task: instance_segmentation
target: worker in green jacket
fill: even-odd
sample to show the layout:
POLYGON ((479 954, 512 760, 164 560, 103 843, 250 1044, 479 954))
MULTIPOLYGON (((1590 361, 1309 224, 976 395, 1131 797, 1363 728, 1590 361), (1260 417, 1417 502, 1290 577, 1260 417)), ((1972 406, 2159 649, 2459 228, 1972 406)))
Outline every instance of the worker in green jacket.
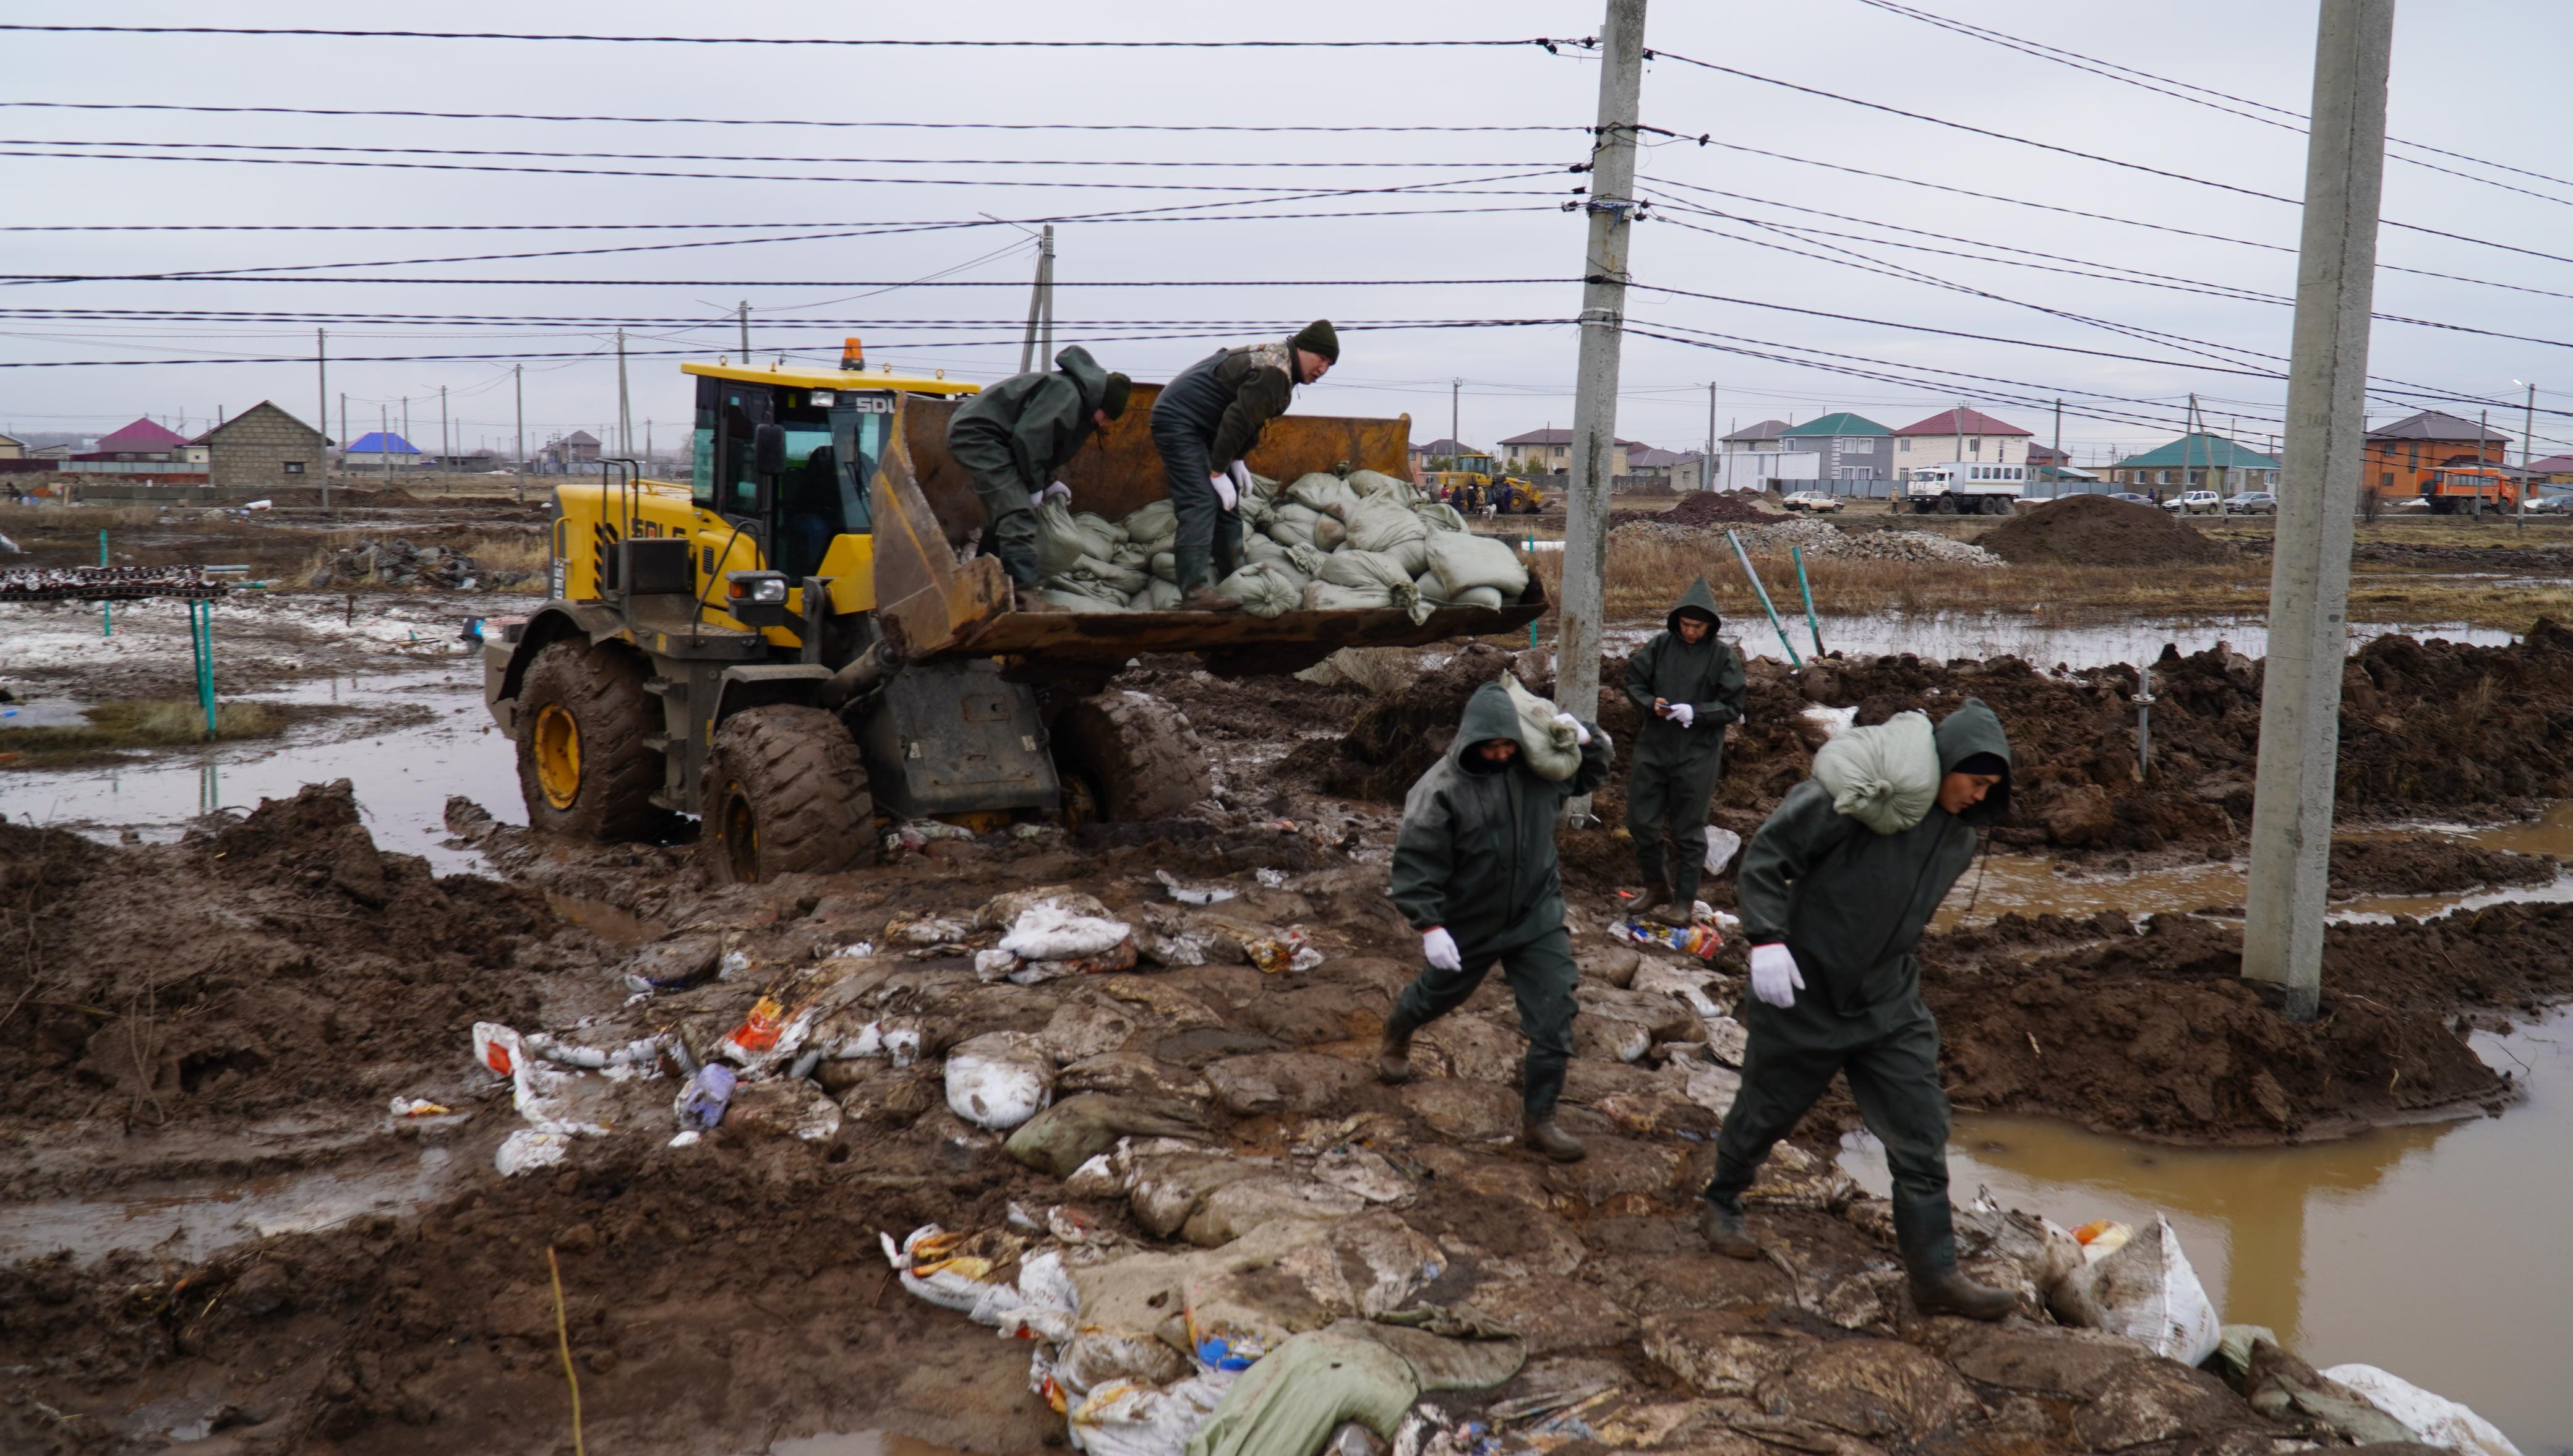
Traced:
POLYGON ((1055 357, 1056 370, 1017 374, 965 399, 950 418, 946 440, 949 453, 966 472, 987 513, 986 548, 1001 561, 1014 585, 1017 611, 1063 612, 1041 598, 1036 501, 1041 494, 1058 493, 1068 500, 1071 491, 1054 478, 1091 436, 1122 415, 1130 399, 1131 381, 1126 373, 1102 370, 1085 348, 1070 345, 1055 357))
POLYGON ((1283 341, 1219 351, 1182 371, 1157 395, 1151 416, 1152 437, 1165 465, 1167 493, 1177 513, 1176 571, 1186 610, 1239 611, 1240 603, 1214 593, 1213 587, 1240 567, 1242 555, 1241 497, 1252 488, 1246 459, 1270 421, 1286 411, 1296 386, 1316 382, 1340 357, 1335 330, 1327 320, 1316 320, 1283 341))
POLYGON ((1886 835, 1835 809, 1832 793, 1812 778, 1792 789, 1745 850, 1736 893, 1750 954, 1751 995, 1740 1008, 1749 1037, 1739 1095, 1723 1121, 1701 1226, 1716 1252, 1748 1260, 1762 1255, 1745 1228, 1741 1199, 1771 1147, 1797 1123, 1838 1073, 1844 1074, 1866 1123, 1887 1148, 1897 1240, 1919 1310, 1998 1320, 2016 1305, 2012 1293, 1974 1283, 1957 1270, 1946 1154, 1950 1108, 1940 1082, 1938 1026, 1922 1000, 1915 946, 1940 903, 1975 859, 1979 830, 2001 821, 2009 809, 2010 748, 2001 722, 1980 699, 1968 699, 1934 730, 1941 779, 1934 805, 1910 828, 1886 835))
POLYGON ((1409 1045, 1414 1032, 1466 1002, 1496 961, 1517 1002, 1527 1048, 1522 1085, 1525 1144, 1558 1162, 1578 1160, 1586 1150, 1553 1116, 1569 1060, 1578 976, 1566 926, 1555 838, 1557 820, 1567 799, 1591 793, 1607 776, 1614 749, 1605 731, 1560 712, 1552 721, 1569 728, 1580 746, 1578 763, 1564 780, 1548 779, 1532 768, 1522 720, 1505 687, 1496 681, 1477 688, 1443 757, 1409 789, 1392 859, 1389 897, 1421 938, 1425 969, 1400 993, 1383 1029, 1378 1068, 1381 1080, 1395 1085, 1410 1080, 1409 1045))
POLYGON ((1687 925, 1707 853, 1707 815, 1721 767, 1726 726, 1742 718, 1748 691, 1741 656, 1718 636, 1720 620, 1710 588, 1702 576, 1694 580, 1667 618, 1665 628, 1629 657, 1624 692, 1642 716, 1629 773, 1625 820, 1644 884, 1633 910, 1675 925, 1687 925), (1673 851, 1666 861, 1665 838, 1673 851))

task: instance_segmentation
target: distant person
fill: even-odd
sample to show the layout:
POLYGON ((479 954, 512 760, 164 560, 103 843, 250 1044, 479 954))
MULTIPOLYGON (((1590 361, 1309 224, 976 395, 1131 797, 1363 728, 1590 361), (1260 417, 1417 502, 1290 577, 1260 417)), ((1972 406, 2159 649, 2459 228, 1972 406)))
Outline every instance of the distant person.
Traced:
POLYGON ((1242 555, 1241 495, 1251 487, 1246 459, 1268 422, 1286 411, 1296 386, 1317 381, 1336 362, 1340 352, 1331 323, 1318 319, 1282 342, 1222 350, 1185 369, 1162 390, 1152 410, 1152 437, 1165 465, 1168 493, 1179 518, 1174 555, 1183 610, 1238 611, 1239 603, 1215 593, 1213 586, 1240 567, 1242 555))
POLYGON ((1718 636, 1720 620, 1710 588, 1702 576, 1693 581, 1666 618, 1666 626, 1629 657, 1623 691, 1642 716, 1628 777, 1625 820, 1644 885, 1633 911, 1673 925, 1688 925, 1707 854, 1707 816, 1721 766, 1727 726, 1742 719, 1748 693, 1741 656, 1718 636))
POLYGON ((1958 1271, 1946 1155, 1950 1107, 1939 1079, 1939 1029, 1922 999, 1915 947, 1941 901, 1974 860, 1980 830, 1999 822, 2009 810, 2010 747, 2000 719, 1979 699, 1969 698, 1934 729, 1937 795, 1920 819, 1889 834, 1836 809, 1834 793, 1812 777, 1792 789, 1745 849, 1736 894, 1750 953, 1750 996, 1739 1004, 1748 1036, 1740 1092, 1722 1122, 1701 1228, 1715 1252, 1744 1260, 1763 1256, 1745 1228, 1742 1198, 1772 1146, 1800 1120, 1838 1074, 1845 1075, 1864 1121, 1886 1146, 1897 1244, 1920 1312, 2000 1320, 2017 1305, 2013 1293, 1975 1283, 1958 1271))
POLYGON ((1070 345, 1055 357, 1056 370, 1017 374, 965 399, 950 418, 946 440, 949 452, 966 472, 988 515, 986 540, 1013 582, 1016 611, 1063 612, 1040 596, 1036 499, 1095 431, 1104 430, 1125 411, 1132 389, 1128 374, 1102 370, 1085 348, 1070 345))
MULTIPOLYGON (((1613 746, 1604 731, 1559 712, 1552 723, 1568 727, 1579 749, 1577 761, 1559 781, 1537 772, 1524 735, 1541 729, 1523 719, 1506 686, 1493 681, 1475 689, 1445 755, 1411 786, 1395 843, 1388 896, 1421 937, 1425 969, 1399 994, 1383 1028, 1378 1064, 1379 1080, 1396 1085, 1410 1080, 1409 1045, 1414 1032, 1466 1003, 1496 962, 1514 994, 1528 1046, 1522 1080, 1523 1145, 1557 1161, 1579 1160, 1587 1149, 1553 1119, 1569 1061, 1579 973, 1571 951, 1557 857, 1556 826, 1565 802, 1596 790, 1612 766, 1613 746)), ((1558 753, 1551 738, 1537 746, 1558 753)))

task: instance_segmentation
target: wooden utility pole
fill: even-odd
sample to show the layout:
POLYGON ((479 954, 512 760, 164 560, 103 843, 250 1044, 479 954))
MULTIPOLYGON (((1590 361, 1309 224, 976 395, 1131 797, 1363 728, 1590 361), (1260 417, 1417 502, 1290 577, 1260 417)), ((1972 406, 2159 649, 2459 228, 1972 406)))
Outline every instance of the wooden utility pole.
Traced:
MULTIPOLYGON (((1566 531, 1556 645, 1556 696, 1560 707, 1587 720, 1597 717, 1608 509, 1615 450, 1615 419, 1634 203, 1632 195, 1647 0, 1608 0, 1601 35, 1600 82, 1582 275, 1585 279, 1566 504, 1566 531)), ((1589 799, 1585 795, 1567 806, 1567 818, 1574 823, 1588 822, 1589 799)))
POLYGON ((2364 459, 2364 407, 2395 0, 2334 0, 2320 7, 2286 417, 2286 449, 2276 528, 2241 974, 2280 988, 2286 1016, 2305 1022, 2317 1013, 2338 749, 2338 713, 2347 642, 2346 611, 2354 516, 2364 459))

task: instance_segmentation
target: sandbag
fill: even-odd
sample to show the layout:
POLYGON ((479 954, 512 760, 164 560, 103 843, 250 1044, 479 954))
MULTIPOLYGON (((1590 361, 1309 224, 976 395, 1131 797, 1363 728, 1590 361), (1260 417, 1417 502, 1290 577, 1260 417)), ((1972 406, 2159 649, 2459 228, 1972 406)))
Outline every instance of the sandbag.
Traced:
POLYGON ((1326 471, 1315 471, 1303 475, 1286 487, 1286 495, 1289 499, 1317 512, 1324 512, 1332 505, 1344 505, 1358 498, 1355 490, 1342 478, 1326 471))
POLYGON ((1142 603, 1138 609, 1158 611, 1179 610, 1184 595, 1176 583, 1162 580, 1156 576, 1150 583, 1140 599, 1142 603))
POLYGON ((1346 542, 1347 535, 1344 523, 1327 514, 1317 518, 1313 524, 1310 544, 1326 552, 1339 550, 1346 542))
POLYGON ((2521 1456, 2520 1450, 2505 1434, 2464 1404, 2430 1392, 2377 1367, 2362 1363, 2347 1363, 2320 1370, 2322 1376, 2350 1389, 2378 1410, 2410 1429, 2425 1444, 2440 1446, 2464 1456, 2521 1456))
POLYGON ((1433 571, 1422 570, 1414 576, 1414 586, 1424 600, 1435 606, 1451 605, 1446 595, 1446 588, 1433 571))
POLYGON ((1033 1034, 1002 1032, 981 1035, 958 1045, 947 1056, 944 1079, 946 1102, 958 1117, 984 1127, 1005 1131, 1017 1128, 1046 1107, 1053 1097, 1053 1070, 1051 1061, 1033 1034))
POLYGON ((1359 469, 1351 471, 1345 478, 1348 487, 1360 497, 1383 497, 1396 503, 1406 505, 1417 496, 1408 483, 1396 477, 1375 470, 1359 469))
POLYGON ((1313 520, 1319 518, 1289 518, 1282 515, 1271 521, 1265 529, 1266 536, 1275 543, 1287 546, 1311 546, 1313 533, 1313 520))
POLYGON ((1087 550, 1089 543, 1077 525, 1068 504, 1060 500, 1050 499, 1039 502, 1036 512, 1038 533, 1037 548, 1041 576, 1052 576, 1069 570, 1087 550))
POLYGON ((1259 532, 1246 532, 1243 542, 1243 556, 1245 561, 1251 563, 1287 562, 1289 548, 1280 544, 1259 532))
POLYGON ((1165 541, 1176 538, 1177 529, 1176 507, 1169 499, 1165 498, 1150 503, 1128 514, 1120 523, 1130 541, 1142 542, 1165 541))
POLYGON ((1395 555, 1346 549, 1332 553, 1316 580, 1326 584, 1370 593, 1380 591, 1385 595, 1384 604, 1410 612, 1414 621, 1424 620, 1430 609, 1415 587, 1412 575, 1395 555))
POLYGON ((1390 593, 1379 588, 1364 588, 1341 586, 1318 580, 1303 588, 1301 606, 1307 610, 1327 611, 1348 610, 1382 610, 1394 605, 1390 593))
POLYGON ((1500 590, 1489 586, 1475 586, 1466 589, 1455 596, 1447 605, 1498 608, 1506 604, 1500 590))
POLYGON ((1252 563, 1242 567, 1215 587, 1217 594, 1239 601, 1246 612, 1256 617, 1273 618, 1299 607, 1303 593, 1302 581, 1290 572, 1274 563, 1252 563))
POLYGON ((1943 776, 1933 726, 1926 713, 1916 710, 1899 713, 1883 725, 1845 729, 1815 752, 1811 776, 1831 794, 1835 812, 1854 817, 1881 836, 1902 833, 1920 824, 1935 803, 1943 776))
POLYGON ((1508 673, 1500 678, 1519 721, 1518 741, 1529 768, 1552 783, 1568 780, 1579 766, 1581 746, 1574 729, 1557 721, 1559 710, 1554 702, 1533 694, 1508 673))
POLYGON ((1145 589, 1150 579, 1149 572, 1141 567, 1128 567, 1085 555, 1077 560, 1075 564, 1065 575, 1108 585, 1125 598, 1145 589))
POLYGON ((1465 531, 1469 528, 1460 512, 1453 506, 1442 501, 1420 500, 1412 503, 1410 509, 1430 530, 1465 531))
POLYGON ((1328 553, 1312 545, 1291 546, 1287 550, 1288 562, 1299 576, 1309 580, 1319 576, 1328 560, 1328 553))
POLYGON ((2138 1231, 2115 1251, 2075 1269, 2047 1293, 2050 1309, 2066 1324, 2101 1329, 2134 1340, 2159 1355, 2194 1366, 2216 1350, 2222 1336, 2219 1318, 2166 1219, 2157 1213, 2151 1226, 2138 1231))
POLYGON ((1497 590, 1505 601, 1516 601, 1527 585, 1528 570, 1516 551, 1503 541, 1466 532, 1429 532, 1427 539, 1427 565, 1446 585, 1450 601, 1473 587, 1489 587, 1497 590))
POLYGON ((1074 613, 1089 613, 1129 610, 1128 598, 1111 594, 1098 594, 1110 590, 1102 583, 1080 583, 1069 577, 1052 578, 1042 586, 1039 595, 1045 600, 1074 613))
POLYGON ((1079 512, 1072 515, 1072 523, 1082 536, 1084 552, 1103 560, 1112 558, 1118 546, 1126 543, 1128 538, 1122 527, 1093 512, 1079 512))
POLYGON ((1178 579, 1175 552, 1168 550, 1154 552, 1149 561, 1149 573, 1156 579, 1176 584, 1178 579))
POLYGON ((1365 498, 1344 509, 1341 516, 1347 528, 1349 548, 1385 553, 1403 544, 1425 540, 1429 528, 1415 513, 1387 496, 1365 498))

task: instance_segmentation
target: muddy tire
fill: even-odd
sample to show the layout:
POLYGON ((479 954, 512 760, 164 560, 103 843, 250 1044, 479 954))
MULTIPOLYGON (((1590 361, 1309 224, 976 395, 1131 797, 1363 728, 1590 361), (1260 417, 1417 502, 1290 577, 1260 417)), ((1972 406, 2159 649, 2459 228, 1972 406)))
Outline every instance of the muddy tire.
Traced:
POLYGON ((650 670, 640 658, 567 638, 541 648, 523 675, 518 696, 516 757, 519 781, 531 828, 600 843, 663 839, 676 824, 675 816, 650 801, 665 782, 664 755, 649 741, 664 730, 662 704, 643 688, 650 670))
POLYGON ((1062 715, 1053 731, 1058 769, 1067 779, 1086 779, 1101 819, 1132 823, 1181 815, 1214 792, 1201 743, 1177 709, 1165 701, 1132 691, 1109 691, 1078 701, 1062 715))
POLYGON ((835 714, 811 706, 773 705, 749 709, 728 718, 718 727, 705 773, 700 849, 712 876, 722 883, 755 883, 798 872, 829 873, 850 869, 868 859, 874 833, 872 800, 857 745, 835 714))

